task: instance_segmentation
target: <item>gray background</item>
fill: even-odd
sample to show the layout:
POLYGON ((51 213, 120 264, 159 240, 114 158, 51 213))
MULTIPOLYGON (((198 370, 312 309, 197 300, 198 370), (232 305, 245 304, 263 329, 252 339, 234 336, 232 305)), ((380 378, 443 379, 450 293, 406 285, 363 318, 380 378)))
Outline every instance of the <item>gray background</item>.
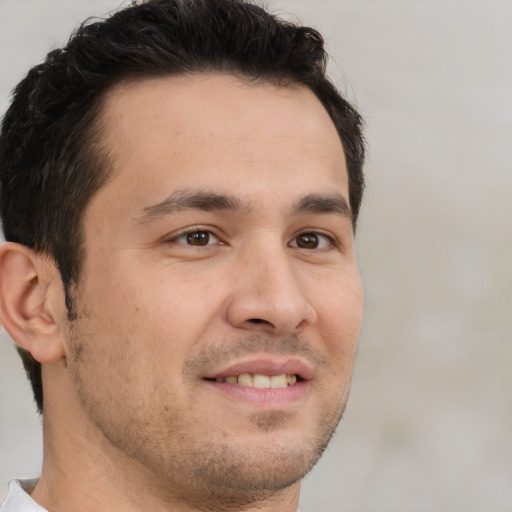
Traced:
MULTIPOLYGON (((267 5, 278 11, 296 13, 303 21, 320 29, 327 39, 334 78, 366 116, 370 151, 367 168, 368 186, 358 234, 359 255, 366 293, 366 314, 351 398, 337 436, 320 464, 306 480, 302 497, 303 512, 434 512, 512 512, 512 186, 512 2, 508 0, 337 0, 270 0, 267 5)), ((72 28, 87 15, 104 13, 118 4, 107 0, 0 0, 0 110, 5 111, 11 87, 53 47, 61 45, 72 28)), ((0 498, 5 495, 7 479, 37 475, 41 458, 40 427, 21 365, 6 334, 0 337, 0 498)))

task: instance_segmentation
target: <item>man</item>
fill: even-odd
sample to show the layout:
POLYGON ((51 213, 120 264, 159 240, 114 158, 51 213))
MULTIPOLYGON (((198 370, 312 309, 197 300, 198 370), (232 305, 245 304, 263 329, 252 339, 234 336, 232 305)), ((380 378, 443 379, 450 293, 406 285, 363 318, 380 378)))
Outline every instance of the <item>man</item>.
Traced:
POLYGON ((4 119, 0 143, 1 209, 6 242, 0 250, 0 321, 19 346, 43 419, 44 461, 38 481, 12 482, 2 511, 111 511, 120 510, 185 511, 297 511, 301 478, 313 467, 330 440, 345 408, 362 316, 362 291, 354 250, 354 231, 363 190, 361 118, 326 79, 324 43, 316 31, 279 20, 256 6, 240 0, 152 0, 121 10, 106 20, 82 25, 64 49, 51 52, 16 88, 11 106, 4 119))

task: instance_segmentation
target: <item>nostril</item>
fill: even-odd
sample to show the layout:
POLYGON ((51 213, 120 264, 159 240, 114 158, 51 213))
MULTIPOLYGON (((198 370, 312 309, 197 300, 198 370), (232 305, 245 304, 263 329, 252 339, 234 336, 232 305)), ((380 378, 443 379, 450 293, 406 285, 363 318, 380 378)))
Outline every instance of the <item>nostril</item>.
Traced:
POLYGON ((248 321, 255 324, 263 324, 272 325, 270 322, 262 319, 256 318, 252 318, 254 319, 249 319, 248 321))

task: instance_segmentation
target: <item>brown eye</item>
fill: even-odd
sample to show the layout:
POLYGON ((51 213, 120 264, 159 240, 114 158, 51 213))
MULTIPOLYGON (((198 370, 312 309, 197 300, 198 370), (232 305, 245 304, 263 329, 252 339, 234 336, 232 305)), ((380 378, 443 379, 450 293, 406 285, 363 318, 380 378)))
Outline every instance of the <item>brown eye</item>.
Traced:
POLYGON ((314 249, 318 248, 319 242, 319 236, 315 233, 302 233, 296 237, 296 243, 298 247, 306 249, 314 249))
POLYGON ((168 243, 197 247, 206 247, 214 245, 223 245, 223 243, 211 230, 194 228, 189 230, 183 231, 173 237, 168 239, 168 243))
POLYGON ((333 238, 325 234, 313 231, 309 232, 306 231, 299 234, 294 237, 290 242, 290 246, 297 247, 301 249, 314 250, 326 250, 337 246, 333 238))
POLYGON ((186 234, 186 240, 188 245, 203 246, 208 245, 210 238, 210 233, 207 231, 195 231, 186 234))

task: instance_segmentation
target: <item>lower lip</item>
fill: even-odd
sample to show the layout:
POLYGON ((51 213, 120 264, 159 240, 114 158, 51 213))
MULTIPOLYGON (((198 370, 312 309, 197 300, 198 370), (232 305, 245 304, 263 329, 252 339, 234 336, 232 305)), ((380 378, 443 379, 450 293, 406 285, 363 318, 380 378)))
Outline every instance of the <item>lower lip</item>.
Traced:
POLYGON ((204 381, 207 385, 224 394, 239 401, 264 408, 281 408, 285 406, 294 404, 302 400, 305 396, 309 387, 309 382, 304 380, 296 383, 294 385, 281 388, 266 388, 262 389, 235 384, 227 383, 221 383, 213 381, 204 381))

